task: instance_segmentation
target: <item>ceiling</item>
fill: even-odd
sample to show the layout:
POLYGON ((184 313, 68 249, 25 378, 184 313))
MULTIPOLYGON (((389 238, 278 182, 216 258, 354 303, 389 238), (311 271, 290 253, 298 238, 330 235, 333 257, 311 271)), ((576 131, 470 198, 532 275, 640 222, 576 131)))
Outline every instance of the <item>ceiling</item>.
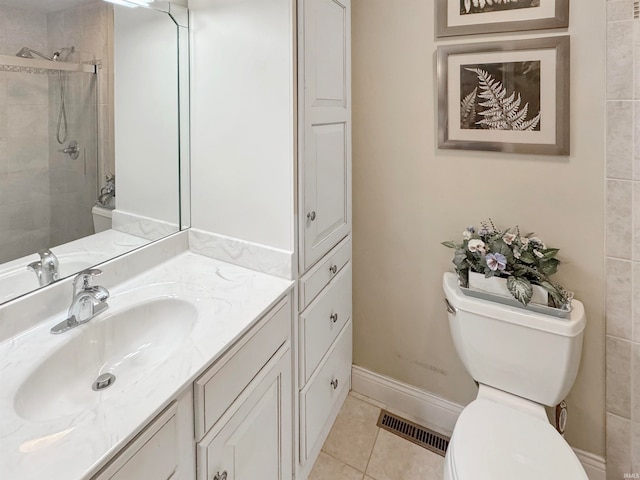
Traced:
POLYGON ((52 12, 62 10, 84 4, 96 2, 100 0, 0 0, 0 6, 8 6, 44 12, 52 12))

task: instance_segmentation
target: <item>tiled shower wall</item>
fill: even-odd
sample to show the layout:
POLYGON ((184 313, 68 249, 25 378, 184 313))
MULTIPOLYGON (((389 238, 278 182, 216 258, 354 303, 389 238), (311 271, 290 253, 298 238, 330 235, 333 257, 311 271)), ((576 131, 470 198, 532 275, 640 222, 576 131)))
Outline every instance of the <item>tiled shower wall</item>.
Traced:
POLYGON ((59 94, 59 79, 54 76, 50 81, 49 141, 51 174, 50 185, 52 195, 51 226, 51 245, 58 245, 94 233, 91 209, 97 197, 98 184, 107 172, 114 172, 113 150, 112 117, 109 113, 111 76, 110 46, 112 42, 112 8, 105 2, 99 1, 48 14, 48 40, 51 51, 67 46, 75 46, 75 52, 68 59, 75 62, 99 60, 101 65, 97 75, 82 73, 68 74, 66 82, 68 93, 67 99, 68 137, 64 147, 72 140, 77 141, 81 150, 80 158, 74 160, 58 151, 62 148, 56 140, 57 123, 60 103, 59 94), (96 123, 99 114, 100 137, 96 123))
POLYGON ((607 145, 606 172, 607 203, 606 220, 606 269, 607 273, 606 326, 606 361, 607 367, 606 406, 607 480, 619 480, 636 477, 632 474, 640 474, 640 20, 634 19, 634 0, 607 0, 607 145))
MULTIPOLYGON (((50 242, 49 164, 48 127, 49 80, 47 75, 35 74, 0 72, 0 246, 0 263, 31 253, 50 242)), ((43 52, 47 52, 47 15, 9 7, 0 7, 0 54, 15 55, 24 45, 43 52)))
POLYGON ((60 103, 59 77, 52 75, 0 72, 0 263, 32 253, 42 248, 55 246, 93 233, 91 209, 96 199, 99 187, 104 185, 104 175, 114 171, 112 98, 113 92, 112 52, 113 34, 113 11, 107 3, 97 0, 92 3, 50 14, 22 9, 0 6, 0 55, 15 55, 22 47, 27 46, 49 55, 62 47, 73 45, 77 50, 68 60, 74 62, 96 59, 103 63, 96 76, 79 73, 69 73, 65 82, 69 138, 62 146, 55 139, 60 103), (81 149, 80 159, 74 160, 58 151, 67 146, 71 140, 77 140, 81 149))

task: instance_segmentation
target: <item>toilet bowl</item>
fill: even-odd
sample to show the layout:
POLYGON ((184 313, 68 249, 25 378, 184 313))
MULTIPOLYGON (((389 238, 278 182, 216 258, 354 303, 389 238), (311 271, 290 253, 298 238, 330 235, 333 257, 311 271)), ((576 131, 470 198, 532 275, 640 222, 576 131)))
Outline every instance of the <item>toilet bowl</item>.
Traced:
POLYGON ((93 206, 92 211, 93 220, 95 233, 97 233, 108 230, 112 228, 112 214, 113 210, 97 204, 93 206))
POLYGON ((479 384, 478 396, 463 411, 457 420, 445 458, 444 480, 509 480, 513 479, 548 480, 587 480, 587 475, 572 448, 548 421, 544 406, 555 406, 565 398, 574 383, 581 355, 583 331, 586 322, 583 305, 574 299, 569 317, 562 319, 466 296, 458 287, 456 274, 446 273, 443 279, 443 287, 449 307, 449 322, 455 348, 466 369, 479 384))

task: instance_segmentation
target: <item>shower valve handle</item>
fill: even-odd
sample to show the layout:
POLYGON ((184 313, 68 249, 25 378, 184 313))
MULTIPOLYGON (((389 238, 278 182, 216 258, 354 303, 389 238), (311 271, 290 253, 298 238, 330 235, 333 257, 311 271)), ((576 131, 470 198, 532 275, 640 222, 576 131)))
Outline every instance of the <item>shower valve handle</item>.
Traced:
POLYGON ((74 160, 78 158, 80 153, 80 148, 77 142, 75 141, 71 141, 67 147, 63 149, 59 150, 59 152, 66 154, 67 154, 74 160))

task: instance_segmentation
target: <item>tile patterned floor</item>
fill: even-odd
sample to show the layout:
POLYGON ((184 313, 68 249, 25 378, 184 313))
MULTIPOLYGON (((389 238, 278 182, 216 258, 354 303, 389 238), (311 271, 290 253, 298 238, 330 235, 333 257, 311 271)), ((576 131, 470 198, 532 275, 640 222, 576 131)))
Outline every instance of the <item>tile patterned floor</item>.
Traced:
POLYGON ((381 406, 375 402, 351 391, 326 441, 310 475, 308 480, 441 480, 443 475, 444 458, 388 432, 376 426, 381 406))

